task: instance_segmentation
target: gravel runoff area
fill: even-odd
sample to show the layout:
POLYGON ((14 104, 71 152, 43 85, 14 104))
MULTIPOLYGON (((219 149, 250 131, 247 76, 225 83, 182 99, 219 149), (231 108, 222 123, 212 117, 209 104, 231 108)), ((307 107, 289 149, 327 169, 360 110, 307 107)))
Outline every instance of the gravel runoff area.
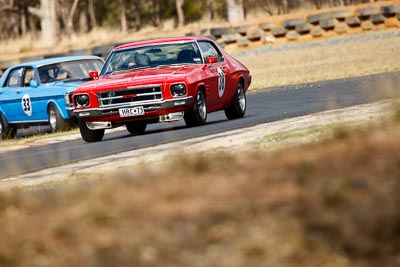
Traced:
MULTIPOLYGON (((17 187, 24 188, 34 188, 38 186, 55 186, 79 180, 94 179, 102 178, 117 173, 127 167, 133 169, 142 165, 152 163, 152 166, 162 166, 163 159, 175 154, 199 152, 212 153, 223 150, 232 151, 247 151, 253 149, 264 149, 272 151, 294 145, 315 142, 324 137, 322 130, 340 125, 352 127, 356 125, 363 125, 380 121, 394 112, 394 105, 399 106, 399 100, 386 100, 373 103, 338 109, 282 120, 227 132, 160 145, 117 154, 105 157, 88 160, 18 176, 8 178, 0 181, 0 190, 5 190, 17 187)), ((58 142, 80 138, 80 134, 74 134, 60 137, 38 140, 38 145, 46 143, 58 142)))

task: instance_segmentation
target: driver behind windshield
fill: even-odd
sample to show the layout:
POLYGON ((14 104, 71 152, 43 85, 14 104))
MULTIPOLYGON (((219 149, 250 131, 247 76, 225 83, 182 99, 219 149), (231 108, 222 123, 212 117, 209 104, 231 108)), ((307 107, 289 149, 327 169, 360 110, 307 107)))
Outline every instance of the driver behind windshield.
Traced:
POLYGON ((48 83, 50 81, 50 77, 47 70, 41 70, 39 73, 41 83, 48 83))

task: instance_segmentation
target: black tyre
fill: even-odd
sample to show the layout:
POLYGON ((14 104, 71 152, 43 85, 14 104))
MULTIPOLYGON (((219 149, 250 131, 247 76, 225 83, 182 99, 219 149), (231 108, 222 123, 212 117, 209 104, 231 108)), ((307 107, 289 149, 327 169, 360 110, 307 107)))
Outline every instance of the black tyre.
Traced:
POLYGON ((234 28, 228 27, 220 27, 216 28, 212 28, 211 27, 210 32, 214 37, 218 38, 221 38, 223 34, 235 33, 235 32, 234 28))
POLYGON ((17 132, 17 128, 14 126, 9 125, 7 121, 3 116, 4 115, 0 114, 0 139, 10 139, 15 138, 17 132))
POLYGON ((55 105, 51 104, 50 104, 48 108, 48 112, 49 122, 52 132, 64 131, 68 130, 70 126, 70 122, 68 120, 64 120, 61 115, 59 111, 55 105))
POLYGON ((244 116, 246 111, 246 97, 244 89, 242 83, 239 82, 233 99, 230 107, 226 109, 225 110, 225 114, 228 119, 233 119, 240 118, 244 116))
POLYGON ((382 14, 386 17, 396 16, 396 13, 400 13, 400 5, 389 5, 387 6, 383 6, 380 8, 381 14, 382 14))
POLYGON ((304 24, 305 22, 305 20, 301 18, 297 18, 295 19, 288 19, 283 21, 283 23, 284 27, 288 29, 289 30, 294 30, 297 25, 304 24))
POLYGON ((140 135, 144 133, 146 129, 147 125, 148 124, 143 123, 133 122, 128 122, 127 124, 126 122, 126 127, 129 133, 131 133, 133 135, 140 135))
POLYGON ((97 142, 102 140, 103 139, 105 130, 103 129, 92 130, 88 128, 86 122, 79 120, 79 122, 78 122, 81 135, 83 140, 87 142, 97 142))
POLYGON ((384 23, 386 18, 384 16, 380 14, 375 14, 377 15, 372 15, 370 19, 371 19, 371 22, 375 25, 382 24, 384 23))
POLYGON ((345 23, 346 22, 348 26, 353 27, 359 27, 361 23, 361 20, 356 16, 350 16, 345 19, 345 23))
POLYGON ((240 35, 235 33, 231 34, 226 34, 222 35, 222 41, 226 44, 236 43, 238 38, 240 37, 240 35))
POLYGON ((300 24, 296 25, 295 29, 298 33, 302 34, 306 34, 310 32, 312 28, 311 24, 309 23, 302 23, 304 24, 300 24))
POLYGON ((186 125, 190 127, 203 125, 206 123, 207 117, 207 113, 206 100, 204 94, 201 90, 198 90, 196 94, 193 107, 189 110, 185 112, 184 117, 184 118, 186 125))
POLYGON ((245 25, 241 26, 238 26, 234 28, 236 33, 238 33, 242 36, 245 36, 247 32, 251 27, 251 25, 245 25))
POLYGON ((264 31, 260 29, 252 29, 254 30, 250 30, 247 32, 247 36, 248 40, 253 41, 257 41, 261 40, 261 39, 263 35, 264 31))
POLYGON ((259 27, 264 31, 271 31, 273 27, 274 28, 275 28, 279 26, 276 22, 267 22, 259 24, 259 27))
POLYGON ((353 10, 349 8, 345 8, 345 9, 331 11, 331 13, 332 17, 337 19, 341 21, 344 21, 345 18, 350 16, 353 15, 353 10))
POLYGON ((314 25, 318 25, 320 21, 321 20, 325 19, 332 18, 332 16, 331 12, 322 12, 324 13, 312 14, 307 17, 307 22, 314 25))
POLYGON ((355 14, 363 20, 363 19, 367 19, 368 17, 376 14, 380 14, 380 9, 377 7, 366 7, 362 8, 356 9, 355 14))
POLYGON ((282 37, 286 35, 287 31, 288 30, 284 27, 275 27, 277 28, 272 28, 271 31, 272 35, 277 38, 280 37, 282 37))
POLYGON ((326 19, 320 20, 320 24, 319 22, 321 28, 325 30, 329 30, 334 29, 335 25, 337 24, 337 20, 333 18, 328 18, 330 19, 326 19))

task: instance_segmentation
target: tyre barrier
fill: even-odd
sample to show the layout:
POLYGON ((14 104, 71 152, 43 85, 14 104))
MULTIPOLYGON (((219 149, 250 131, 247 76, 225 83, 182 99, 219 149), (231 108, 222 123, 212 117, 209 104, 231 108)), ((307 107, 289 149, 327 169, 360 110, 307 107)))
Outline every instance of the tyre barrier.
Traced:
MULTIPOLYGON (((311 40, 314 38, 329 37, 337 35, 352 34, 360 32, 365 32, 390 28, 400 28, 400 1, 387 1, 336 8, 322 12, 307 15, 303 17, 294 17, 290 18, 281 16, 271 17, 267 18, 265 22, 259 22, 253 25, 218 27, 209 29, 210 37, 227 46, 247 47, 249 43, 271 44, 301 40, 311 40), (223 33, 236 33, 236 35, 229 35, 229 39, 225 36, 222 38, 223 33), (249 29, 245 33, 244 29, 249 29)), ((198 35, 195 32, 190 35, 198 35)))
POLYGON ((316 38, 318 37, 322 37, 324 35, 325 31, 324 29, 323 31, 323 29, 319 27, 316 27, 312 29, 310 33, 312 37, 316 38))
POLYGON ((285 27, 281 26, 280 27, 276 27, 271 30, 272 35, 275 37, 282 37, 286 35, 287 31, 287 29, 285 27))
POLYGON ((297 18, 295 19, 288 19, 283 21, 283 23, 282 23, 285 28, 289 30, 294 30, 297 25, 303 24, 305 23, 305 19, 301 18, 297 18))
MULTIPOLYGON (((258 21, 257 24, 250 24, 221 27, 214 27, 193 32, 187 33, 186 36, 199 35, 206 36, 216 40, 218 44, 225 48, 235 46, 240 48, 247 47, 251 44, 258 45, 272 45, 276 43, 300 41, 308 41, 313 39, 326 38, 337 35, 351 34, 366 31, 372 31, 393 28, 400 28, 400 0, 384 1, 380 2, 335 8, 321 12, 308 14, 304 16, 274 16, 266 18, 265 21, 258 21)), ((112 49, 122 43, 103 45, 87 49, 70 50, 66 52, 51 54, 40 55, 33 57, 23 57, 19 59, 12 60, 0 61, 0 73, 9 67, 19 63, 42 58, 75 55, 83 55, 92 54, 105 58, 112 49)))
POLYGON ((266 23, 261 23, 259 24, 259 28, 260 28, 264 31, 270 31, 274 28, 278 27, 278 23, 274 22, 264 22, 266 23))
POLYGON ((336 24, 337 24, 337 20, 334 18, 330 18, 326 19, 320 20, 319 24, 322 29, 326 30, 330 30, 334 29, 336 24))
POLYGON ((312 24, 308 23, 301 23, 303 24, 299 24, 295 26, 295 28, 296 32, 297 32, 302 35, 310 33, 310 32, 312 28, 312 24))
POLYGON ((370 21, 362 21, 361 26, 362 30, 366 31, 370 31, 373 30, 374 26, 374 24, 370 21))
POLYGON ((345 23, 339 23, 335 25, 334 31, 338 34, 346 34, 348 32, 349 28, 349 26, 345 23))
POLYGON ((361 21, 359 17, 355 16, 348 16, 350 17, 346 17, 345 20, 346 24, 350 27, 359 27, 361 25, 361 21))

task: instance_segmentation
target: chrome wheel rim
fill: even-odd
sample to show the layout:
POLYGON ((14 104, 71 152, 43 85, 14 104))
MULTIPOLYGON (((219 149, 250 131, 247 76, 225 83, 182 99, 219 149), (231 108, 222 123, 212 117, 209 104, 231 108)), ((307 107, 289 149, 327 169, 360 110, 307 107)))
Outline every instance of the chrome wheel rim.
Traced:
POLYGON ((241 84, 239 84, 238 87, 237 96, 238 94, 238 101, 241 111, 244 111, 246 107, 246 100, 245 96, 244 91, 241 84))
POLYGON ((206 115, 206 107, 203 95, 199 92, 197 95, 197 99, 196 101, 199 112, 199 115, 204 119, 206 115))
POLYGON ((54 109, 52 108, 51 107, 49 114, 49 122, 52 129, 55 130, 56 128, 56 124, 57 120, 56 117, 56 113, 54 109))
MULTIPOLYGON (((2 121, 0 121, 0 135, 3 134, 3 125, 2 121)), ((0 119, 1 120, 1 117, 0 119)))

